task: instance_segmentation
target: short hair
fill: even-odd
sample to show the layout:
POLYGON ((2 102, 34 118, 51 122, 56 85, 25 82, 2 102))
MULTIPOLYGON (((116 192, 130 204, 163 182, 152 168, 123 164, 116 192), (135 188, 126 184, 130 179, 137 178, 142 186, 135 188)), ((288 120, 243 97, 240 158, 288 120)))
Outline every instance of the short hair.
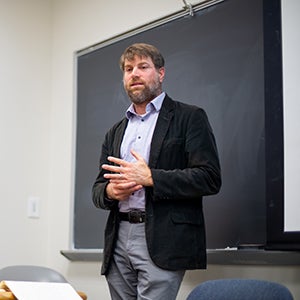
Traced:
POLYGON ((127 47, 123 53, 120 58, 119 64, 122 71, 124 71, 124 67, 125 61, 126 60, 132 61, 136 55, 140 57, 150 57, 155 67, 155 68, 159 69, 164 66, 165 63, 162 55, 158 49, 152 45, 144 43, 135 43, 128 47, 127 47))

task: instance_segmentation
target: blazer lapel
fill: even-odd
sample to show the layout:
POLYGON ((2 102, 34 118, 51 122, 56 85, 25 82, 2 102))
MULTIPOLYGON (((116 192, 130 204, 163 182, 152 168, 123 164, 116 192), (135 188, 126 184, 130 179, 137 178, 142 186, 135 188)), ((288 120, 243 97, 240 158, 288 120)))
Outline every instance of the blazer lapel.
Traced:
POLYGON ((115 135, 115 137, 113 141, 113 156, 116 157, 120 158, 121 157, 120 153, 121 145, 126 128, 128 123, 128 119, 126 118, 124 118, 121 122, 120 124, 116 130, 115 135))
POLYGON ((169 127, 169 126, 174 114, 174 103, 167 95, 165 98, 158 117, 155 129, 153 135, 151 145, 149 161, 149 167, 155 167, 161 150, 162 145, 169 127))

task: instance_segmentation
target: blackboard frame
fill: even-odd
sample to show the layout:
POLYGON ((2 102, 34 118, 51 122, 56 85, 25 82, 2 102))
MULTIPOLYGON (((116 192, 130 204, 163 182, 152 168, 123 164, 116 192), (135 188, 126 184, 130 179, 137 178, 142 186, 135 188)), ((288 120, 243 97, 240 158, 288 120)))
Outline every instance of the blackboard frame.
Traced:
POLYGON ((281 1, 268 1, 264 0, 264 28, 265 36, 264 40, 265 62, 265 104, 268 109, 266 109, 266 123, 265 127, 266 133, 266 180, 267 226, 267 234, 266 249, 277 250, 300 250, 300 232, 286 232, 284 229, 284 169, 284 132, 283 91, 282 45, 281 3, 281 1))

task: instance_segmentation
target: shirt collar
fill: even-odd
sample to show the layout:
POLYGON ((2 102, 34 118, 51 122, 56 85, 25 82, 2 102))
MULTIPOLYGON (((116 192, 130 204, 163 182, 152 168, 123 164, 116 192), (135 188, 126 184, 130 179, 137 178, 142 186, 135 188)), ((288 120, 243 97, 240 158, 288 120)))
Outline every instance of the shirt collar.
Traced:
MULTIPOLYGON (((146 114, 153 110, 158 111, 156 112, 160 111, 163 101, 165 97, 165 92, 163 92, 155 98, 150 102, 147 104, 146 109, 146 114)), ((132 116, 132 115, 136 115, 134 108, 132 103, 127 110, 126 112, 126 116, 129 120, 132 116)))

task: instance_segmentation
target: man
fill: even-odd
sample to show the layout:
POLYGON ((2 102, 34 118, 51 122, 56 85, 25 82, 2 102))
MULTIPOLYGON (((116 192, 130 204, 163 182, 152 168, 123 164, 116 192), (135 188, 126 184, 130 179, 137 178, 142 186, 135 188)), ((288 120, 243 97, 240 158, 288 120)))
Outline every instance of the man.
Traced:
POLYGON ((219 191, 221 183, 220 168, 215 140, 205 112, 201 108, 174 101, 161 90, 165 74, 164 59, 158 50, 152 45, 140 43, 129 46, 121 56, 120 65, 123 72, 123 81, 124 87, 132 103, 126 113, 126 117, 112 127, 105 136, 100 161, 100 171, 93 188, 93 201, 96 207, 110 210, 105 231, 105 241, 102 274, 106 275, 112 299, 121 299, 125 300, 136 299, 171 300, 176 298, 185 270, 206 268, 205 228, 202 207, 202 196, 214 194, 219 191))

